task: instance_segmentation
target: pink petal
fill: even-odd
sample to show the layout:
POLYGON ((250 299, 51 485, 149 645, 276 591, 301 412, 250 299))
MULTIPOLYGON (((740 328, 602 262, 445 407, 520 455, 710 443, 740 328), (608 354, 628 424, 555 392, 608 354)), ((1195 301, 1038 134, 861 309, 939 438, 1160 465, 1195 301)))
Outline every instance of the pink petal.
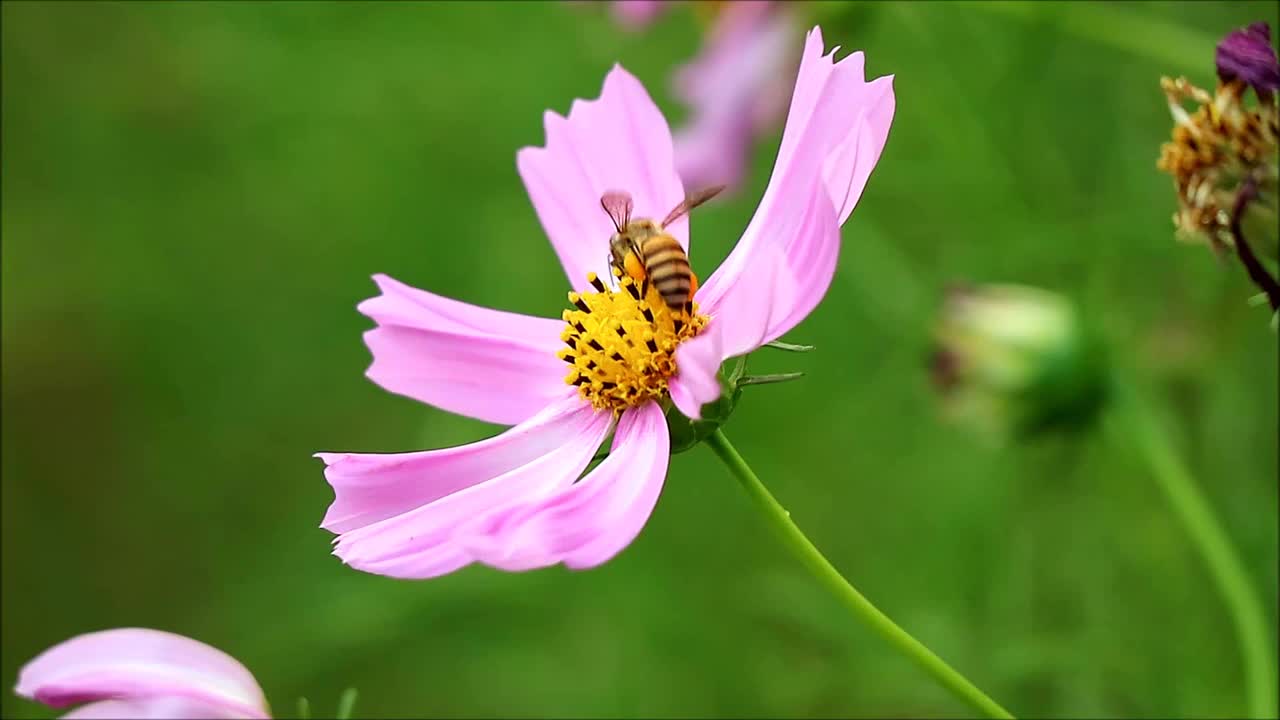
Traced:
POLYGON ((536 415, 499 435, 472 444, 437 450, 390 454, 316 453, 326 463, 325 478, 334 489, 335 498, 320 526, 334 533, 345 533, 404 513, 527 464, 577 437, 585 420, 584 402, 575 395, 549 405, 536 415))
MULTIPOLYGON (((509 448, 477 450, 486 457, 472 456, 469 461, 493 473, 477 482, 477 467, 466 468, 457 480, 451 477, 454 466, 447 463, 423 468, 433 475, 445 475, 447 486, 458 488, 448 494, 430 493, 438 498, 407 508, 400 514, 344 533, 337 539, 335 553, 349 565, 365 572, 403 578, 423 579, 451 572, 475 560, 454 537, 458 528, 478 518, 547 494, 570 484, 579 477, 612 425, 612 413, 596 411, 576 397, 574 409, 566 403, 555 409, 547 422, 553 429, 518 426, 504 435, 550 434, 558 440, 537 457, 507 455, 509 448)), ((442 454, 470 454, 467 447, 435 452, 442 454)), ((546 438, 540 438, 537 445, 546 448, 546 438)), ((419 476, 424 485, 433 478, 419 476)), ((417 499, 410 495, 402 505, 417 499)))
POLYGON ((361 303, 357 308, 380 324, 363 336, 374 357, 366 375, 381 387, 455 413, 498 424, 514 424, 526 420, 564 392, 565 365, 554 354, 564 346, 559 337, 564 324, 559 320, 543 319, 474 306, 415 289, 383 275, 375 275, 382 294, 361 303))
POLYGON ((201 707, 216 708, 228 717, 268 718, 266 699, 251 673, 232 657, 210 646, 180 635, 150 629, 121 628, 76 636, 47 650, 21 669, 15 693, 53 707, 63 707, 77 703, 108 699, 146 701, 160 697, 185 698, 193 702, 187 708, 201 707))
POLYGON ((895 111, 896 101, 892 86, 893 77, 889 76, 875 80, 867 86, 873 98, 858 130, 849 134, 829 156, 824 172, 825 181, 834 201, 839 209, 839 222, 842 226, 854 209, 883 151, 895 111))
POLYGON ((231 720, 245 716, 219 705, 184 697, 153 697, 155 698, 120 700, 104 700, 83 705, 62 716, 62 720, 119 720, 126 718, 133 720, 231 720))
POLYGON ((413 398, 450 412, 498 424, 518 424, 565 393, 567 366, 551 350, 497 337, 478 337, 396 326, 384 326, 367 331, 363 337, 374 358, 365 375, 387 390, 413 398))
MULTIPOLYGON (((772 176, 758 210, 735 249, 698 292, 703 308, 726 325, 754 327, 759 321, 742 317, 748 312, 735 308, 745 294, 734 289, 751 285, 753 263, 777 263, 769 322, 762 341, 775 339, 800 322, 819 302, 833 278, 840 239, 838 226, 852 210, 886 140, 893 113, 892 77, 865 83, 860 52, 833 64, 831 56, 823 56, 820 31, 816 28, 808 36, 784 135, 772 176), (776 252, 764 252, 765 246, 772 246, 776 252)), ((725 353, 739 349, 726 337, 725 353)))
POLYGON ((701 406, 719 397, 721 389, 715 379, 719 366, 727 358, 742 355, 781 335, 805 317, 825 293, 834 272, 839 233, 834 210, 817 174, 812 174, 805 189, 798 185, 790 214, 774 213, 762 230, 790 240, 783 250, 772 244, 760 244, 749 261, 740 266, 731 285, 723 285, 710 297, 699 295, 711 320, 701 334, 676 349, 677 375, 668 383, 674 404, 688 417, 699 420, 701 406))
POLYGON ((820 28, 816 27, 808 35, 773 176, 777 180, 782 169, 790 164, 802 145, 815 144, 828 154, 848 141, 861 135, 862 125, 866 126, 866 147, 858 153, 857 166, 846 164, 828 169, 828 186, 839 210, 839 220, 842 225, 852 210, 886 142, 894 111, 893 76, 880 77, 868 84, 864 78, 864 55, 857 51, 838 62, 833 62, 838 46, 825 56, 820 28))
POLYGON ((720 324, 726 358, 741 355, 779 337, 803 320, 822 299, 834 276, 840 243, 840 231, 829 196, 824 192, 819 178, 815 174, 804 186, 798 181, 790 189, 790 205, 786 214, 774 213, 760 228, 762 233, 789 240, 780 248, 772 243, 761 243, 740 272, 735 283, 726 289, 719 300, 705 299, 709 315, 720 324))
POLYGON ((687 187, 703 187, 718 184, 738 185, 742 179, 755 135, 778 122, 786 108, 789 85, 777 79, 791 74, 793 35, 788 14, 775 4, 764 2, 727 3, 719 13, 705 43, 691 62, 675 70, 675 91, 690 108, 691 120, 674 134, 676 157, 682 179, 687 187))
POLYGON ((610 455, 582 480, 541 497, 530 497, 521 505, 479 524, 488 535, 471 535, 465 540, 480 560, 501 569, 519 571, 561 563, 573 569, 584 569, 605 563, 633 541, 651 514, 664 483, 669 457, 669 436, 661 406, 653 402, 626 411, 618 424, 610 455))
POLYGON ((564 345, 558 338, 565 324, 562 320, 542 318, 477 306, 438 295, 406 285, 384 274, 376 274, 372 278, 383 293, 358 304, 357 309, 381 325, 391 325, 455 333, 502 337, 549 349, 554 352, 564 345))
MULTIPOLYGON (((548 111, 545 115, 546 147, 525 147, 517 155, 517 167, 545 231, 560 258, 573 288, 581 290, 588 287, 587 272, 608 276, 608 240, 615 230, 599 199, 607 190, 623 190, 634 196, 634 217, 661 219, 684 198, 684 190, 675 167, 671 135, 665 119, 639 81, 620 66, 615 66, 606 77, 599 100, 575 100, 567 119, 548 111)), ((667 229, 688 249, 688 217, 673 222, 667 229)))
POLYGON ((717 373, 726 355, 723 349, 722 337, 719 325, 714 322, 698 336, 682 344, 676 351, 677 375, 669 380, 669 393, 674 404, 687 418, 699 420, 701 406, 718 398, 722 392, 717 373))

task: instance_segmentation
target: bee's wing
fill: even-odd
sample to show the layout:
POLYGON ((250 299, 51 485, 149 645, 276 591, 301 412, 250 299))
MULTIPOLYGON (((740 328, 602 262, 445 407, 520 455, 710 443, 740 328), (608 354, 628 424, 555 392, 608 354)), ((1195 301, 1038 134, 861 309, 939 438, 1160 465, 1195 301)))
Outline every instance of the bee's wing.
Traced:
POLYGON ((660 225, 664 228, 671 223, 694 208, 708 201, 725 189, 726 185, 719 185, 692 192, 667 215, 660 225))
POLYGON ((633 209, 633 200, 631 195, 623 191, 611 190, 605 192, 600 199, 601 206, 610 217, 617 231, 621 232, 629 223, 633 209))

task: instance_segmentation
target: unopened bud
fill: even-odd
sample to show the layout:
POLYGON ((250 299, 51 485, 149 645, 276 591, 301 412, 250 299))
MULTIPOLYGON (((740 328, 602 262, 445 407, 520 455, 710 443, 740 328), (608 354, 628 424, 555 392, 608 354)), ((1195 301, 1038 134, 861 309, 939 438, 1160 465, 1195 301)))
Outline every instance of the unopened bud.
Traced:
POLYGON ((1048 430, 1081 426, 1092 420, 1105 399, 1106 378, 1098 347, 1087 336, 1072 306, 1061 296, 1036 288, 1012 284, 954 288, 945 298, 935 333, 935 344, 931 360, 933 377, 948 415, 994 437, 1024 437, 1048 430))

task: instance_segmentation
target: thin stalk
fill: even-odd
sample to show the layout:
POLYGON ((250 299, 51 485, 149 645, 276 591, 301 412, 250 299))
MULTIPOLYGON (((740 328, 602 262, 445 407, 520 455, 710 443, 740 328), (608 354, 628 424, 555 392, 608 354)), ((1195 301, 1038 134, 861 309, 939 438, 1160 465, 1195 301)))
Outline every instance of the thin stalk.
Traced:
POLYGON ((1253 718, 1277 718, 1276 670, 1273 661, 1274 635, 1268 632, 1261 606, 1241 561, 1187 468, 1182 462, 1155 418, 1127 384, 1115 382, 1115 410, 1108 424, 1113 440, 1125 448, 1132 447, 1149 467, 1155 479, 1206 565, 1212 580, 1232 619, 1239 643, 1246 682, 1249 716, 1253 718))
POLYGON ((358 695, 356 688, 346 688, 339 698, 338 705, 335 716, 339 720, 350 720, 358 695))
POLYGON ((1256 198, 1257 192, 1255 184, 1252 180, 1247 180, 1239 191, 1233 207, 1230 223, 1230 231, 1233 237, 1236 253, 1244 266, 1250 278, 1264 293, 1273 311, 1280 310, 1280 283, 1269 274, 1252 250, 1241 228, 1242 219, 1249 203, 1256 198))
POLYGON ((930 675, 949 691, 986 717, 995 718, 1014 718, 1012 715, 878 609, 843 577, 790 518, 790 513, 782 507, 754 473, 719 428, 706 439, 707 443, 738 480, 784 543, 819 582, 834 594, 842 605, 930 675))

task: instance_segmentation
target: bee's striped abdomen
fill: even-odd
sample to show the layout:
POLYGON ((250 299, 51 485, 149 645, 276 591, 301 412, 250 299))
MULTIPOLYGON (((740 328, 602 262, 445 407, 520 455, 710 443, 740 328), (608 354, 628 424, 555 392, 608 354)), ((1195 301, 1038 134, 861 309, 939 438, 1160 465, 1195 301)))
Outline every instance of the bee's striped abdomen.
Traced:
POLYGON ((691 268, 686 254, 675 238, 667 234, 657 234, 648 238, 643 247, 644 264, 649 278, 669 308, 676 310, 684 307, 691 297, 691 268))

